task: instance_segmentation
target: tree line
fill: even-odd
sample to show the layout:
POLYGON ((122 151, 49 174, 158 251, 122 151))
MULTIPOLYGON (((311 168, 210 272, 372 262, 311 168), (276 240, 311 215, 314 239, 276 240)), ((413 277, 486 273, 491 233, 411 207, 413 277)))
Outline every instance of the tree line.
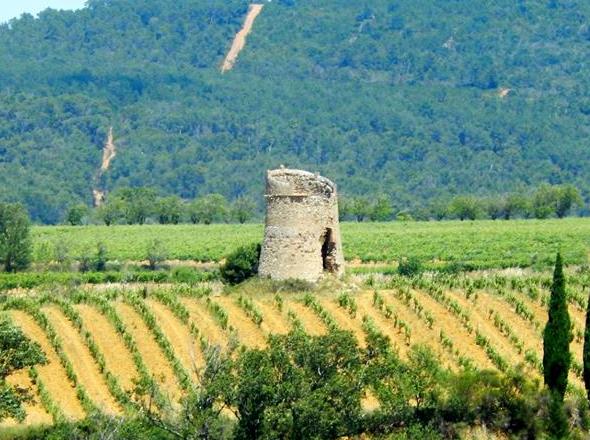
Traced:
POLYGON ((90 209, 86 204, 76 204, 68 209, 64 222, 71 225, 80 225, 94 223, 102 223, 108 226, 119 224, 137 224, 142 225, 148 223, 171 224, 189 223, 198 224, 225 223, 233 222, 244 223, 252 219, 257 213, 256 203, 248 197, 240 197, 230 202, 222 194, 210 194, 191 200, 184 200, 177 196, 159 196, 155 188, 121 188, 109 194, 102 205, 94 209, 90 209))
POLYGON ((353 220, 359 222, 367 221, 416 220, 440 220, 451 219, 466 220, 489 219, 494 220, 501 219, 508 220, 516 218, 527 218, 545 219, 553 217, 558 218, 563 218, 574 212, 582 213, 581 209, 585 206, 580 192, 574 185, 554 185, 544 184, 528 192, 515 192, 499 196, 483 197, 468 195, 459 195, 447 200, 443 199, 434 201, 427 205, 412 209, 397 209, 395 204, 389 196, 383 195, 375 198, 367 197, 343 197, 340 203, 340 217, 344 220, 353 220))
MULTIPOLYGON (((574 213, 583 214, 585 205, 579 189, 572 185, 554 185, 544 184, 530 191, 514 192, 500 196, 480 197, 469 195, 459 195, 447 200, 439 200, 415 209, 399 209, 389 195, 367 196, 342 196, 339 201, 340 219, 344 221, 404 221, 451 220, 501 219, 508 220, 517 218, 530 219, 562 218, 574 213)), ((221 194, 210 194, 187 201, 177 196, 159 196, 155 188, 119 188, 109 194, 102 205, 93 209, 84 204, 75 204, 68 209, 63 222, 70 225, 97 224, 113 225, 120 224, 144 224, 148 223, 171 224, 189 223, 202 224, 260 221, 263 215, 260 205, 252 198, 245 196, 230 201, 221 194)))

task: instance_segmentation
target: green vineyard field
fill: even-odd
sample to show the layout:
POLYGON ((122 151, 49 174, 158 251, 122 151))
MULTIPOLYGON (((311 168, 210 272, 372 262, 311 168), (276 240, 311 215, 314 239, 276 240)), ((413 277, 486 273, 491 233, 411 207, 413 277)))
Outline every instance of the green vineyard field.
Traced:
MULTIPOLYGON (((472 222, 447 221, 440 222, 343 223, 342 230, 345 256, 348 261, 375 262, 391 262, 403 257, 416 257, 434 267, 452 263, 461 263, 473 268, 495 268, 539 266, 546 267, 552 263, 556 251, 561 248, 566 264, 585 264, 587 260, 587 251, 590 246, 590 220, 583 217, 557 220, 478 221, 472 222)), ((119 261, 144 260, 149 245, 155 238, 164 243, 170 259, 205 261, 218 261, 241 245, 262 240, 263 228, 260 224, 224 225, 187 225, 167 226, 155 225, 133 226, 37 227, 33 229, 34 259, 40 263, 55 259, 55 250, 58 243, 74 258, 86 257, 96 251, 97 243, 102 242, 106 247, 110 259, 119 261)))

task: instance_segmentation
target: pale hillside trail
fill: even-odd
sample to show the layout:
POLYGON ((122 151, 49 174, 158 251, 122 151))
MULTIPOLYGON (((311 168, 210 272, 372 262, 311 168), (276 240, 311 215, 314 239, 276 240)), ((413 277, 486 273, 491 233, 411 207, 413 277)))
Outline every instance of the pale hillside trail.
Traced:
POLYGON ((64 352, 72 364, 75 373, 79 381, 87 391, 88 395, 98 408, 108 414, 119 415, 123 412, 114 398, 110 393, 106 381, 90 351, 78 331, 63 313, 63 312, 53 305, 42 309, 45 314, 57 333, 60 337, 64 352))
POLYGON ((101 165, 99 170, 95 178, 95 187, 92 191, 94 204, 95 207, 99 207, 104 201, 106 194, 104 190, 98 187, 100 179, 109 169, 112 161, 115 157, 117 153, 116 147, 114 143, 113 129, 112 125, 109 130, 103 150, 101 165))
POLYGON ((147 326, 140 315, 137 313, 133 307, 125 303, 118 302, 114 304, 117 313, 123 322, 127 330, 134 340, 137 346, 138 351, 151 375, 152 375, 164 394, 168 396, 172 402, 177 402, 182 396, 181 390, 172 367, 157 342, 153 333, 147 326))
POLYGON ((121 337, 108 319, 92 306, 84 304, 74 306, 81 317, 85 327, 91 334, 93 338, 104 357, 107 369, 116 376, 123 390, 131 394, 135 387, 134 380, 138 378, 139 376, 131 354, 125 345, 121 337))
POLYGON ((20 388, 27 389, 32 398, 32 401, 24 403, 23 407, 26 413, 26 418, 21 424, 17 420, 11 419, 3 420, 0 424, 0 430, 3 428, 10 428, 20 426, 29 426, 50 425, 54 422, 51 416, 45 409, 41 403, 37 386, 33 383, 26 370, 21 370, 6 378, 7 383, 13 386, 20 388))
POLYGON ((100 170, 102 175, 109 170, 111 162, 116 155, 116 148, 114 143, 113 132, 113 127, 110 127, 107 139, 103 151, 102 161, 100 170))
POLYGON ((245 47, 247 37, 251 32, 256 19, 263 9, 264 5, 260 4, 250 4, 249 10, 242 28, 236 35, 232 45, 221 67, 221 72, 224 73, 233 69, 234 66, 240 53, 245 47))
POLYGON ((45 354, 48 361, 46 365, 40 365, 36 367, 40 378, 44 384, 50 396, 63 413, 65 417, 71 420, 82 420, 85 416, 85 412, 77 396, 75 386, 68 378, 66 373, 45 332, 35 321, 32 317, 25 312, 14 310, 9 313, 14 323, 21 328, 26 335, 32 340, 38 343, 45 354))

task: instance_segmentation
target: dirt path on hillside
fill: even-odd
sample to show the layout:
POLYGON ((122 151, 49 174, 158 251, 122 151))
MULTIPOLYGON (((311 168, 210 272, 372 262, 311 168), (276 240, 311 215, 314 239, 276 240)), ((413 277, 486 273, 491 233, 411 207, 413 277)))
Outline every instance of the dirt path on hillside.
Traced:
POLYGON ((57 355, 53 349, 45 333, 34 320, 31 316, 24 312, 18 311, 11 311, 10 314, 13 320, 23 331, 30 339, 38 343, 45 354, 47 358, 48 364, 36 367, 39 375, 51 397, 66 417, 72 420, 79 420, 85 417, 85 412, 76 394, 75 387, 68 378, 65 370, 61 364, 57 355))
POLYGON ((101 373, 99 368, 92 355, 78 331, 63 313, 57 307, 51 306, 43 308, 43 311, 61 339, 64 351, 68 358, 71 362, 77 377, 80 382, 84 387, 90 398, 100 410, 108 414, 118 415, 122 413, 118 404, 114 398, 110 393, 104 377, 101 373))
POLYGON ((260 4, 251 4, 243 26, 241 30, 236 35, 232 45, 222 65, 221 70, 222 73, 232 70, 240 53, 245 47, 247 37, 251 31, 256 19, 263 9, 264 5, 260 4))
POLYGON ((105 190, 99 187, 100 179, 109 169, 112 161, 115 157, 117 153, 116 147, 114 143, 113 131, 113 127, 110 127, 105 144, 103 149, 103 153, 101 162, 101 166, 95 178, 95 188, 92 190, 94 206, 97 207, 101 205, 104 201, 106 194, 105 190))
POLYGON ((100 170, 102 175, 109 170, 111 162, 116 155, 116 148, 114 143, 113 134, 113 127, 110 127, 105 145, 103 151, 102 161, 100 170))

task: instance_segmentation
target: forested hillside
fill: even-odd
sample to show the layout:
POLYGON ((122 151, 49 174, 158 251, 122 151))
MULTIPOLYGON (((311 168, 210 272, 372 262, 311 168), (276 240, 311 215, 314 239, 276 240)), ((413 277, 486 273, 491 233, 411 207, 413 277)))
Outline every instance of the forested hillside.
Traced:
POLYGON ((263 170, 283 164, 318 171, 334 179, 345 195, 372 193, 389 195, 397 206, 406 207, 458 194, 493 195, 546 183, 573 183, 590 197, 590 158, 587 152, 590 112, 590 77, 585 73, 590 39, 590 3, 571 0, 521 1, 431 0, 417 1, 275 0, 265 5, 233 70, 222 75, 219 68, 248 11, 249 2, 238 0, 89 0, 87 8, 73 12, 43 11, 37 20, 29 15, 0 26, 0 200, 24 201, 35 220, 50 223, 61 221, 66 207, 80 201, 91 204, 93 188, 97 185, 108 190, 129 186, 152 186, 162 193, 191 198, 217 191, 231 199, 247 194, 261 200, 263 170), (107 172, 99 176, 103 146, 112 125, 117 154, 107 172))

